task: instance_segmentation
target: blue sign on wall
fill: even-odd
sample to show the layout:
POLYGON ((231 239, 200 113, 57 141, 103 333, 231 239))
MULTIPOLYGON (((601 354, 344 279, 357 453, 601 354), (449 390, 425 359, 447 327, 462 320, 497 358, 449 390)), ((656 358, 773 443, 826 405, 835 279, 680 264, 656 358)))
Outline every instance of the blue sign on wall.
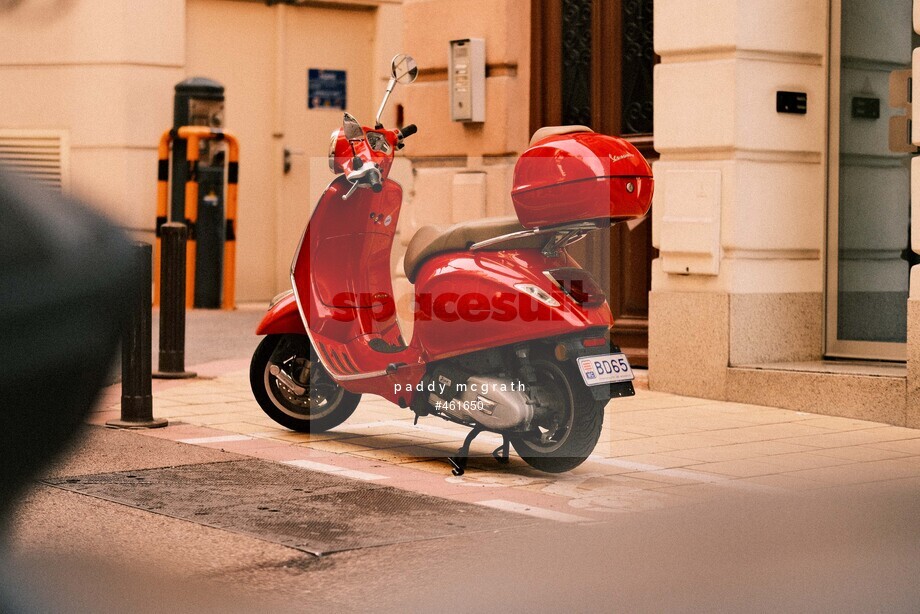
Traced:
POLYGON ((310 68, 308 72, 308 97, 307 101, 309 109, 321 108, 346 110, 346 70, 330 70, 310 68))

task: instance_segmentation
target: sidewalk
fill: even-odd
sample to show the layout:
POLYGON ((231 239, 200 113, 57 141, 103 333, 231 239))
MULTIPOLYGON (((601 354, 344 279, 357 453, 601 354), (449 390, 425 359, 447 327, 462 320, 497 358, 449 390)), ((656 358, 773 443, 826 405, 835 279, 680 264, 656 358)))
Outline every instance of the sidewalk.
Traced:
POLYGON ((154 415, 170 419, 167 428, 141 431, 108 430, 98 426, 119 415, 120 388, 108 387, 88 421, 93 425, 75 451, 43 475, 21 504, 10 531, 11 575, 0 558, 0 592, 4 581, 28 595, 57 597, 66 605, 46 611, 462 611, 733 611, 760 610, 917 611, 916 569, 920 561, 916 520, 920 507, 920 431, 785 410, 682 397, 647 390, 640 379, 636 397, 609 403, 600 442, 588 462, 568 473, 554 476, 533 470, 513 454, 509 465, 501 466, 489 456, 499 439, 477 438, 467 474, 454 478, 445 459, 458 448, 467 430, 430 416, 413 426, 411 413, 367 397, 350 420, 326 434, 303 435, 280 428, 262 414, 248 387, 248 354, 258 341, 252 332, 262 310, 233 313, 193 312, 189 316, 190 366, 198 380, 154 380, 154 415))
MULTIPOLYGON (((189 367, 199 373, 198 380, 154 380, 154 415, 171 421, 168 428, 145 431, 145 435, 213 448, 341 476, 377 482, 412 491, 566 522, 599 521, 614 513, 672 507, 712 499, 731 492, 797 492, 896 480, 920 481, 920 430, 767 407, 705 400, 650 391, 640 370, 636 397, 609 402, 602 435, 593 455, 581 467, 560 476, 535 472, 512 453, 511 464, 501 467, 489 455, 501 439, 484 433, 473 443, 470 467, 463 477, 452 477, 445 457, 454 453, 468 430, 432 416, 412 426, 413 413, 366 395, 354 415, 344 424, 322 435, 299 434, 280 427, 264 415, 252 397, 248 380, 248 355, 240 355, 247 338, 253 348, 258 340, 251 332, 260 310, 251 310, 249 315, 194 311, 190 320, 190 350, 213 359, 215 352, 192 345, 221 345, 214 337, 234 340, 226 352, 234 356, 189 367)), ((102 424, 119 414, 120 388, 116 385, 106 390, 89 423, 102 424)))

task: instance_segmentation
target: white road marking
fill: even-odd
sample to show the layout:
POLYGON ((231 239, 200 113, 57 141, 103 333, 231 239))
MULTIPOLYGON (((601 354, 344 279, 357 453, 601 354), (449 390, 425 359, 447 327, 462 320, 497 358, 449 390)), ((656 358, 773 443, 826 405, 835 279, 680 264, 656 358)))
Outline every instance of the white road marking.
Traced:
POLYGON ((728 476, 689 469, 674 468, 668 469, 649 464, 591 455, 586 461, 599 464, 624 468, 638 473, 645 472, 686 480, 692 482, 704 483, 739 490, 761 492, 782 492, 779 488, 763 485, 750 483, 728 476))
MULTIPOLYGON (((418 430, 429 433, 459 439, 461 442, 468 432, 468 430, 461 427, 453 428, 439 427, 420 423, 413 426, 411 420, 388 420, 365 423, 343 425, 342 430, 346 432, 356 429, 366 429, 378 427, 396 427, 400 428, 405 427, 410 434, 412 430, 418 430)), ((494 443, 497 445, 502 443, 502 437, 496 433, 483 432, 477 437, 476 442, 481 442, 494 443)))
POLYGON ((590 521, 591 519, 584 517, 519 503, 500 499, 475 502, 476 504, 504 511, 507 511, 560 522, 570 523, 590 521))
POLYGON ((244 435, 227 435, 223 436, 219 436, 205 437, 184 439, 176 440, 181 443, 192 444, 199 444, 220 443, 242 441, 247 441, 253 439, 252 437, 244 435))
POLYGON ((390 478, 388 476, 359 471, 313 461, 305 460, 294 460, 290 461, 283 461, 284 464, 301 468, 351 478, 366 481, 384 480, 390 478))
MULTIPOLYGON (((754 484, 727 476, 688 469, 675 468, 669 469, 650 464, 629 461, 592 454, 588 457, 587 462, 624 468, 636 472, 652 472, 661 475, 686 480, 690 482, 705 483, 737 490, 761 492, 779 492, 783 489, 762 485, 754 484)), ((414 429, 433 434, 455 438, 461 441, 465 435, 465 431, 419 423, 413 426, 409 420, 388 420, 357 424, 344 425, 344 429, 356 429, 380 427, 406 427, 408 432, 414 429)), ((474 441, 497 445, 502 444, 502 437, 496 433, 484 432, 474 441)))

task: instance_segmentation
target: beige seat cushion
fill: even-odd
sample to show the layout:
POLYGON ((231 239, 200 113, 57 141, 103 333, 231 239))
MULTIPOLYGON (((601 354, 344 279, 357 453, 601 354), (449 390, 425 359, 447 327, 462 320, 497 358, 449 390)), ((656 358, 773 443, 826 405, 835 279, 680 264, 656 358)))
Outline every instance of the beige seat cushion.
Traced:
MULTIPOLYGON (((471 245, 491 238, 519 231, 526 230, 515 217, 502 217, 500 218, 488 218, 446 226, 425 226, 419 229, 409 243, 404 260, 404 270, 409 281, 414 283, 418 269, 426 259, 438 253, 465 250, 471 245)), ((540 247, 546 242, 546 238, 537 236, 524 238, 498 244, 486 249, 495 250, 540 247)))
POLYGON ((594 132, 589 127, 578 125, 571 125, 567 126, 549 126, 538 129, 533 135, 530 141, 530 146, 534 145, 538 142, 546 138, 553 136, 581 132, 594 132))

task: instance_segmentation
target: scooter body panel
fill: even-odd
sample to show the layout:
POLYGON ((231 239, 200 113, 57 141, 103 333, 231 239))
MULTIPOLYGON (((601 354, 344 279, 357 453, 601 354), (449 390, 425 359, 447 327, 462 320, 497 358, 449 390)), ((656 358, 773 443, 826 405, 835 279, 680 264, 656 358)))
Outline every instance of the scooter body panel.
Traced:
POLYGON ((259 324, 256 331, 256 335, 283 334, 306 334, 306 330, 299 312, 294 294, 290 293, 271 306, 259 324))
POLYGON ((349 392, 377 394, 395 402, 409 404, 411 397, 401 398, 393 384, 420 380, 425 367, 420 352, 411 346, 405 348, 398 325, 390 271, 390 256, 402 200, 402 190, 398 183, 387 179, 380 193, 358 189, 346 200, 342 200, 350 186, 343 176, 338 176, 324 192, 310 220, 292 266, 292 283, 314 347, 333 379, 349 392), (380 343, 390 351, 382 352, 371 347, 370 343, 380 343), (393 374, 387 374, 389 365, 398 365, 393 374))
POLYGON ((535 248, 503 251, 468 251, 447 253, 434 256, 421 267, 416 284, 416 313, 413 343, 419 346, 428 362, 495 347, 570 334, 591 328, 609 328, 614 322, 606 301, 594 307, 583 307, 563 292, 543 271, 564 267, 578 267, 577 263, 562 250, 558 256, 548 258, 535 248), (535 285, 557 302, 557 306, 546 305, 514 286, 521 284, 535 285))

